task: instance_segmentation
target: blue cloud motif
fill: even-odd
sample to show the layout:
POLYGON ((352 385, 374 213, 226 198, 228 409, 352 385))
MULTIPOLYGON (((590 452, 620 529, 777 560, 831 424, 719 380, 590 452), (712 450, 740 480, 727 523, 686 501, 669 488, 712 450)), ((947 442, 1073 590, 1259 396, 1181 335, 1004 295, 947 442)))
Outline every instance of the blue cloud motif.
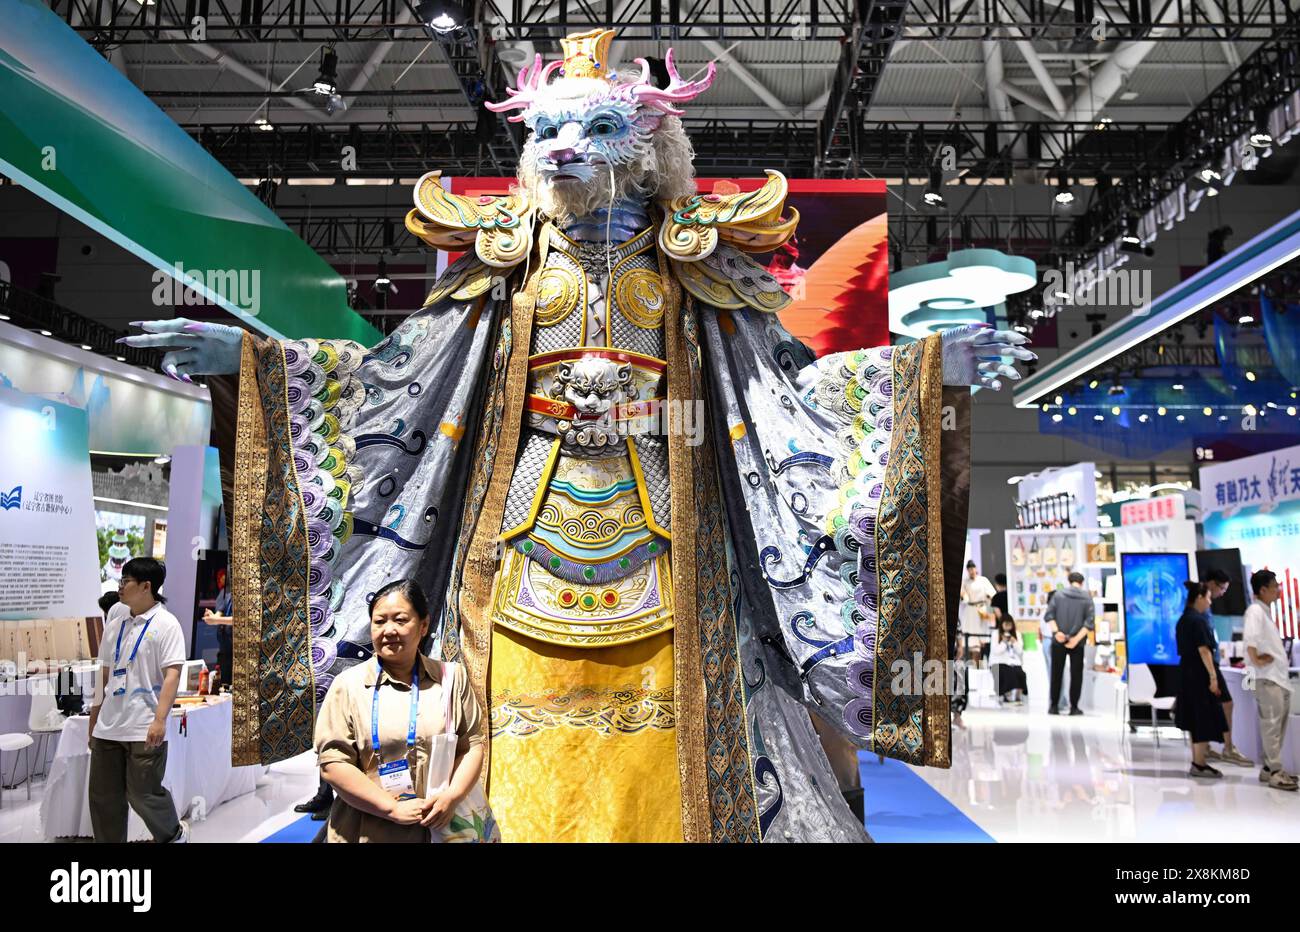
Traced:
POLYGON ((7 510, 16 509, 21 507, 23 486, 17 486, 9 493, 0 492, 0 509, 7 510))
POLYGON ((907 268, 891 274, 889 289, 889 312, 890 330, 894 333, 920 339, 935 333, 967 324, 990 322, 987 310, 1003 304, 1008 296, 1031 288, 1037 283, 1036 263, 1026 258, 1008 255, 997 250, 976 248, 955 251, 942 261, 907 268))

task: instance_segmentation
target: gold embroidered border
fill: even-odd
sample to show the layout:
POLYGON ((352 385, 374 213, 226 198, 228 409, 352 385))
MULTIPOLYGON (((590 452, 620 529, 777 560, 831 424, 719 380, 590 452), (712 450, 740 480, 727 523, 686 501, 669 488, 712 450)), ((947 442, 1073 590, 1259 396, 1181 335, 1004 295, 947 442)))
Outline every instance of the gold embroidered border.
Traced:
POLYGON ((260 763, 259 717, 258 710, 259 680, 258 673, 262 631, 262 613, 259 544, 268 465, 268 456, 265 423, 257 380, 258 372, 253 335, 245 333, 242 344, 237 409, 233 515, 230 522, 231 542, 231 580, 234 620, 232 631, 233 649, 232 693, 232 764, 238 766, 260 763))
MULTIPOLYGON (((513 469, 494 467, 466 556, 460 596, 461 625, 460 650, 481 708, 489 709, 488 688, 492 627, 491 610, 500 531, 513 469)), ((505 397, 496 450, 500 466, 507 467, 514 464, 517 458, 528 378, 528 355, 538 282, 545 265, 548 235, 540 237, 539 260, 523 291, 513 296, 511 314, 511 351, 505 363, 506 373, 505 397)), ((491 748, 489 740, 484 743, 485 756, 482 781, 486 789, 491 748)))
MULTIPOLYGON (((674 694, 678 716, 676 733, 682 796, 682 821, 683 841, 700 843, 712 840, 705 741, 705 698, 697 607, 696 550, 695 467, 693 451, 679 425, 671 425, 668 438, 670 506, 674 527, 672 573, 675 604, 674 665, 674 694)), ((657 250, 659 271, 667 291, 664 326, 669 404, 676 398, 681 406, 691 402, 690 365, 681 322, 682 294, 680 286, 669 270, 662 250, 657 250)))
MULTIPOLYGON (((927 499, 927 527, 929 587, 928 614, 928 632, 925 657, 943 662, 948 660, 948 648, 943 556, 941 434, 943 415, 942 354, 941 336, 935 334, 924 341, 921 370, 920 426, 927 499)), ((925 696, 924 760, 930 766, 950 766, 950 698, 945 691, 936 693, 931 690, 925 696)))
POLYGON ((490 736, 524 737, 552 728, 590 728, 603 735, 632 734, 648 729, 672 730, 675 726, 674 697, 672 687, 654 690, 628 686, 619 690, 583 688, 564 696, 549 694, 512 696, 508 691, 493 696, 490 723, 490 736))

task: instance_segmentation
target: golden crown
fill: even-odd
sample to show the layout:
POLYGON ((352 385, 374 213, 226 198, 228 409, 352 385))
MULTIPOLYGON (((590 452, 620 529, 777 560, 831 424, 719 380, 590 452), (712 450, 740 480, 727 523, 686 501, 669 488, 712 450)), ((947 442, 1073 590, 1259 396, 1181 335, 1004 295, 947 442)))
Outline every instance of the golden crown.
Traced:
POLYGON ((570 35, 560 40, 563 56, 563 73, 566 78, 605 78, 608 68, 610 47, 616 34, 615 30, 607 29, 598 29, 587 32, 570 35))

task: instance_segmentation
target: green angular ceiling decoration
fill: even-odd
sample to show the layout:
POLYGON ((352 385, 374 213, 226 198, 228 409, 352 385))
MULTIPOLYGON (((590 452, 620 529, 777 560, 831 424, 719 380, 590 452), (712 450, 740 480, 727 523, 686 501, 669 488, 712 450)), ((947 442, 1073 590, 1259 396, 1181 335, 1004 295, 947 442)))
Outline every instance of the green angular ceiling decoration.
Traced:
MULTIPOLYGON (((175 276, 177 267, 203 278, 202 294, 255 329, 270 336, 354 339, 369 346, 379 338, 378 332, 347 306, 345 280, 114 67, 38 0, 0 0, 0 171, 153 266, 175 276)), ((140 308, 140 318, 149 317, 150 306, 140 308)))

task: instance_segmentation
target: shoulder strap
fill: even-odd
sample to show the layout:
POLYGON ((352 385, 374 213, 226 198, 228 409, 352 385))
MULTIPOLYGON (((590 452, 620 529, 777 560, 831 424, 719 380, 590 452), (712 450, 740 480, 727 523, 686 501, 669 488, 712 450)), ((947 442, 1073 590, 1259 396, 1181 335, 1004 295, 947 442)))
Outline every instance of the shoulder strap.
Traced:
POLYGON ((455 663, 443 661, 440 665, 441 671, 441 680, 444 696, 444 733, 450 735, 456 734, 452 717, 453 697, 454 693, 453 688, 456 671, 459 665, 455 663))

